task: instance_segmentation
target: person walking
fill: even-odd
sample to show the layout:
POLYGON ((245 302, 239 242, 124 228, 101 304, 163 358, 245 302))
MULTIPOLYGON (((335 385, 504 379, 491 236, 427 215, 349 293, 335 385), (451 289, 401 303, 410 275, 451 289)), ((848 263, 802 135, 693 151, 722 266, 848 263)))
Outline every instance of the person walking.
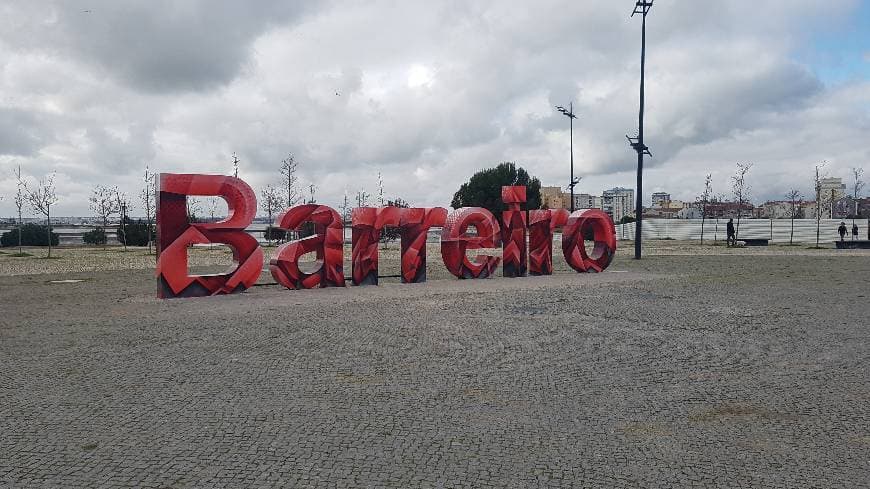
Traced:
POLYGON ((841 222, 840 226, 838 228, 838 234, 839 232, 841 242, 843 242, 847 229, 845 223, 846 222, 841 222))
POLYGON ((858 239, 859 229, 856 222, 855 224, 853 221, 852 232, 852 239, 853 241, 858 239))
POLYGON ((736 242, 735 229, 733 219, 729 219, 726 227, 727 237, 726 242, 726 246, 736 246, 736 242))

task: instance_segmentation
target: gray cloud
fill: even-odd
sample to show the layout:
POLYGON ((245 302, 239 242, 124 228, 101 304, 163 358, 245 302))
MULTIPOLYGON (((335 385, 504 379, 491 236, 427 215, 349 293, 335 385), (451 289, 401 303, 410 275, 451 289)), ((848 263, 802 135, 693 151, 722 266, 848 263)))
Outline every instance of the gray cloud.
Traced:
POLYGON ((194 0, 181 2, 166 0, 141 2, 133 1, 99 0, 85 3, 75 2, 37 2, 19 5, 6 11, 13 26, 3 37, 26 48, 79 59, 92 69, 118 78, 120 82, 144 91, 165 92, 212 89, 230 81, 242 70, 248 58, 251 42, 271 26, 288 23, 298 17, 307 9, 306 2, 264 1, 249 5, 243 2, 194 0))
MULTIPOLYGON (((579 115, 574 134, 577 173, 584 177, 581 191, 598 192, 612 185, 634 186, 635 157, 623 137, 636 131, 640 21, 627 18, 631 7, 613 2, 345 2, 290 5, 286 2, 230 3, 198 2, 104 2, 89 3, 90 14, 69 3, 30 3, 0 8, 12 27, 0 34, 0 94, 0 168, 16 164, 36 175, 56 168, 61 174, 61 207, 68 213, 87 214, 86 195, 95 183, 116 184, 134 194, 144 164, 163 171, 229 173, 233 151, 242 158, 241 176, 257 188, 277 178, 281 158, 291 151, 300 159, 300 182, 317 184, 319 199, 336 205, 346 189, 374 191, 377 171, 383 172, 387 193, 420 204, 446 205, 455 189, 476 170, 506 160, 517 161, 550 185, 568 182, 568 123, 552 106, 573 101, 579 115)), ((648 162, 647 191, 666 190, 684 199, 696 194, 706 172, 712 172, 722 191, 736 161, 756 161, 752 176, 756 200, 779 196, 788 185, 810 186, 808 174, 816 160, 828 159, 832 175, 868 161, 870 155, 855 144, 870 124, 867 80, 827 87, 793 53, 807 47, 807 31, 840 22, 858 6, 852 1, 822 5, 809 0, 764 2, 736 1, 715 5, 659 0, 649 20, 647 140, 655 156, 648 162)), ((0 194, 13 184, 0 170, 0 194)))
POLYGON ((23 110, 4 108, 0 107, 0 155, 31 156, 41 147, 46 136, 45 129, 35 114, 23 110))

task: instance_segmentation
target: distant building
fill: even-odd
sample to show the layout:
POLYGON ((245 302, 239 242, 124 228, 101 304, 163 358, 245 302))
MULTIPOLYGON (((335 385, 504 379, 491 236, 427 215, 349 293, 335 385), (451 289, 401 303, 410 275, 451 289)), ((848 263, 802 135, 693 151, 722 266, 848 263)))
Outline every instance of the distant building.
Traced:
POLYGON ((700 205, 687 205, 677 212, 673 217, 679 219, 700 219, 704 217, 702 209, 700 205))
POLYGON ((624 216, 633 216, 635 213, 634 190, 620 187, 616 187, 605 191, 602 196, 602 209, 609 214, 614 222, 619 222, 624 216))
MULTIPOLYGON (((792 217, 792 205, 791 201, 768 201, 761 206, 761 218, 772 219, 788 219, 792 217)), ((804 203, 800 202, 795 204, 795 218, 802 218, 804 214, 804 203)))
POLYGON ((861 216, 860 211, 860 199, 858 202, 850 196, 844 196, 833 203, 833 219, 857 218, 861 216))
POLYGON ((846 195, 846 185, 842 183, 842 179, 838 177, 821 178, 819 188, 820 206, 821 218, 835 218, 835 203, 846 195))
POLYGON ((545 187, 541 186, 541 202, 543 208, 552 209, 565 209, 569 207, 568 205, 569 198, 565 198, 567 197, 560 187, 550 186, 545 187))
POLYGON ((671 201, 671 197, 669 193, 661 192, 657 192, 652 194, 652 208, 660 208, 669 207, 669 202, 671 201))
POLYGON ((583 193, 575 195, 575 209, 602 209, 603 206, 602 197, 583 193))
POLYGON ((719 201, 707 203, 707 218, 736 218, 739 212, 740 216, 745 217, 752 217, 754 214, 755 207, 750 203, 739 204, 735 202, 719 201))
POLYGON ((845 196, 846 190, 846 185, 842 183, 842 179, 838 177, 833 177, 829 178, 824 178, 820 180, 820 193, 823 200, 835 201, 845 196))

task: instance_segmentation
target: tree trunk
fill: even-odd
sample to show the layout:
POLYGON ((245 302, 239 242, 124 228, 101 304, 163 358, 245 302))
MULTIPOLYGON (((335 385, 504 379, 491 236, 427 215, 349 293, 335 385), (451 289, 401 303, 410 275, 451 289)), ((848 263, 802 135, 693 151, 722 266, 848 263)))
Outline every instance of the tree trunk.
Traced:
POLYGON ((51 234, 51 229, 50 210, 50 206, 46 206, 47 225, 48 233, 48 258, 51 258, 52 245, 51 234))
POLYGON ((125 222, 126 220, 126 215, 121 217, 121 229, 123 241, 124 250, 126 253, 127 249, 126 230, 125 222))
POLYGON ((22 240, 22 225, 23 227, 22 214, 20 208, 19 207, 19 212, 18 235, 18 239, 19 255, 23 255, 22 240))
POLYGON ((791 223, 790 240, 790 245, 793 245, 793 240, 794 222, 794 214, 791 219, 791 223))
POLYGON ((151 230, 151 221, 150 212, 149 210, 147 217, 146 215, 147 229, 147 237, 148 253, 150 256, 151 252, 151 243, 152 239, 151 230))
POLYGON ((739 236, 740 225, 741 217, 741 212, 738 208, 737 219, 737 224, 735 230, 734 241, 734 245, 736 245, 736 242, 739 236))

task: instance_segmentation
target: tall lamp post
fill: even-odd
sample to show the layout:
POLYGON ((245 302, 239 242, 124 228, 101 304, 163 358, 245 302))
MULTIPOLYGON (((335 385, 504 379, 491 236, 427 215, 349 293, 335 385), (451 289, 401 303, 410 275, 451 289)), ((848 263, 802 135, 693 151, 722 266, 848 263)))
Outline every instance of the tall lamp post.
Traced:
POLYGON ((121 228, 123 240, 124 250, 127 251, 126 223, 125 224, 127 213, 127 204, 125 200, 120 203, 121 219, 121 228))
POLYGON ((574 160, 573 155, 573 120, 578 117, 573 112, 573 102, 571 102, 568 109, 566 109, 562 106, 555 106, 556 109, 564 115, 568 117, 570 122, 570 182, 569 186, 570 192, 570 211, 573 213, 575 209, 574 194, 574 188, 580 180, 574 177, 574 173, 573 164, 574 160))
POLYGON ((642 14, 642 35, 640 81, 640 93, 639 112, 638 135, 635 139, 626 135, 630 145, 638 154, 637 175, 636 213, 635 246, 635 259, 641 259, 642 255, 641 249, 642 233, 643 200, 642 185, 643 159, 644 154, 652 156, 648 148, 644 143, 644 81, 645 59, 645 33, 646 17, 653 4, 654 0, 645 1, 641 0, 636 2, 632 17, 636 14, 642 14))

